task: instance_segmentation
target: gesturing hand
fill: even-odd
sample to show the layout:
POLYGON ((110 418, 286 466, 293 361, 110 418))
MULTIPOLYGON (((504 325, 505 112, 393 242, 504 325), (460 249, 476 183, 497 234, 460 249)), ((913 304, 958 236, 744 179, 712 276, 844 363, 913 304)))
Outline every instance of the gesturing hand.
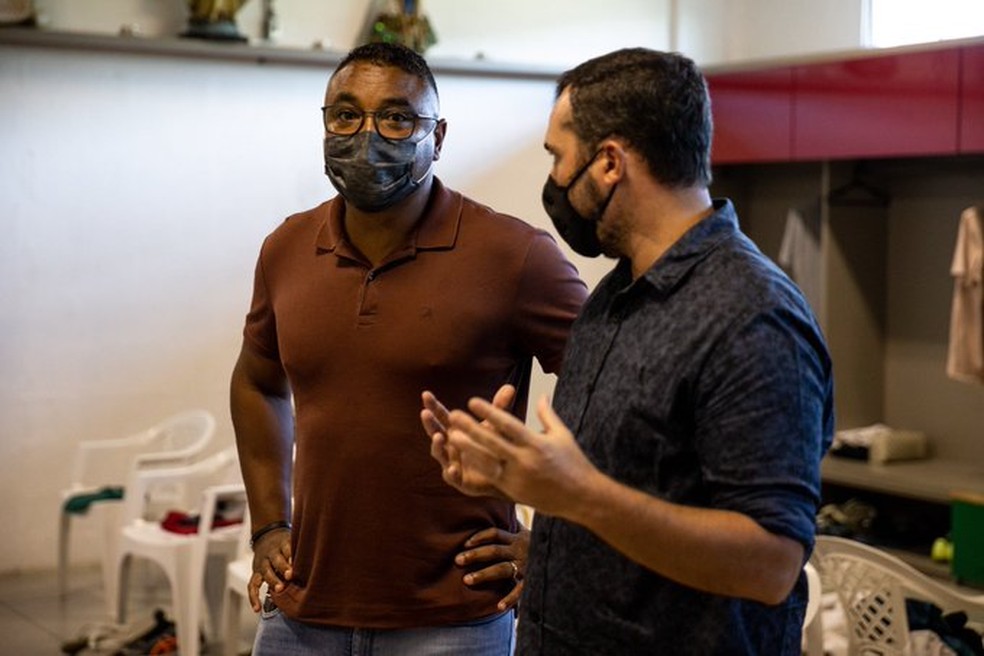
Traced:
MULTIPOLYGON (((441 465, 443 478, 449 485, 470 496, 502 496, 481 473, 481 469, 462 460, 463 453, 448 443, 449 410, 430 392, 425 390, 422 394, 423 407, 420 416, 424 429, 431 438, 431 455, 441 465)), ((494 407, 506 410, 511 407, 515 398, 516 390, 512 385, 504 385, 497 391, 492 403, 494 407)), ((484 457, 480 452, 468 455, 468 459, 484 457)))
POLYGON ((584 488, 598 472, 577 444, 572 434, 550 406, 545 395, 537 403, 537 414, 544 428, 543 433, 535 433, 514 416, 492 403, 476 398, 470 400, 468 406, 473 415, 456 409, 449 414, 448 446, 458 452, 463 473, 457 475, 464 480, 480 480, 514 501, 532 506, 540 513, 563 516, 575 508, 584 488))

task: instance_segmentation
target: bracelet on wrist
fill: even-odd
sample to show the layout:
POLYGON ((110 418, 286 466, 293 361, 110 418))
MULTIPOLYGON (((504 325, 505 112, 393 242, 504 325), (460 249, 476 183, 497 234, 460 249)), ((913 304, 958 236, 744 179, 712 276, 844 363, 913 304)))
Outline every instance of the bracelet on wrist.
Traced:
POLYGON ((292 526, 289 521, 281 520, 265 525, 254 532, 253 532, 249 543, 251 548, 263 537, 267 534, 273 531, 282 529, 291 530, 292 526))

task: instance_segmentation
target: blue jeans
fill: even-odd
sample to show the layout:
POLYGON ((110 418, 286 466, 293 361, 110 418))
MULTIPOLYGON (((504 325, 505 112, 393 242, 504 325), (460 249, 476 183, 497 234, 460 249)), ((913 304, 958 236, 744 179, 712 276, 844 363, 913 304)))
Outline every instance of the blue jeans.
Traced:
POLYGON ((514 646, 514 614, 512 610, 466 623, 433 627, 393 630, 328 627, 299 622, 286 617, 278 608, 262 612, 253 650, 253 656, 462 656, 511 656, 514 646))

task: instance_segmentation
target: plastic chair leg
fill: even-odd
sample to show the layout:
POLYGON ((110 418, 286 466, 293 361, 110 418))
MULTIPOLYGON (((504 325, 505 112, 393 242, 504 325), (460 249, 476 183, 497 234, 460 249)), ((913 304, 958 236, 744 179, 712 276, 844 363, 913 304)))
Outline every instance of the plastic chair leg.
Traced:
POLYGON ((68 572, 69 534, 71 523, 71 515, 62 509, 60 516, 58 539, 58 584, 60 597, 64 600, 68 592, 67 576, 68 572))
POLYGON ((823 635, 822 608, 809 624, 805 628, 805 656, 824 656, 823 635))
POLYGON ((200 610, 203 592, 199 579, 194 579, 197 585, 192 583, 189 573, 191 566, 187 558, 178 558, 173 570, 168 572, 171 587, 172 603, 179 653, 183 656, 199 656, 200 651, 199 638, 200 627, 199 622, 201 615, 200 610))
POLYGON ((243 606, 242 601, 244 597, 227 588, 224 593, 224 599, 221 626, 221 634, 223 642, 223 656, 237 656, 240 630, 240 618, 243 606))
POLYGON ((129 554, 118 557, 115 567, 104 568, 104 584, 109 616, 117 623, 123 625, 126 621, 129 583, 132 558, 129 554))

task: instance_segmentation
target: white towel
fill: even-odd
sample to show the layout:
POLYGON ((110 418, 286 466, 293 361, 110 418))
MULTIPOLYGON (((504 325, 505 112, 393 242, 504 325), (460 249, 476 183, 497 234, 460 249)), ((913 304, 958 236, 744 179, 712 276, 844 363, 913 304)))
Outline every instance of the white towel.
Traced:
POLYGON ((946 373, 952 379, 964 382, 984 384, 984 295, 982 291, 982 277, 984 273, 984 256, 982 252, 982 208, 970 207, 962 211, 956 246, 951 267, 954 285, 950 330, 950 337, 946 367, 946 373))
POLYGON ((785 269, 800 288, 807 300, 813 308, 821 308, 822 290, 819 213, 809 210, 802 211, 792 208, 787 211, 786 222, 777 261, 785 269))
POLYGON ((883 464, 890 461, 920 459, 928 457, 928 441, 924 433, 920 431, 894 429, 884 424, 878 423, 869 426, 837 430, 831 447, 835 449, 841 445, 868 449, 868 462, 883 464))

